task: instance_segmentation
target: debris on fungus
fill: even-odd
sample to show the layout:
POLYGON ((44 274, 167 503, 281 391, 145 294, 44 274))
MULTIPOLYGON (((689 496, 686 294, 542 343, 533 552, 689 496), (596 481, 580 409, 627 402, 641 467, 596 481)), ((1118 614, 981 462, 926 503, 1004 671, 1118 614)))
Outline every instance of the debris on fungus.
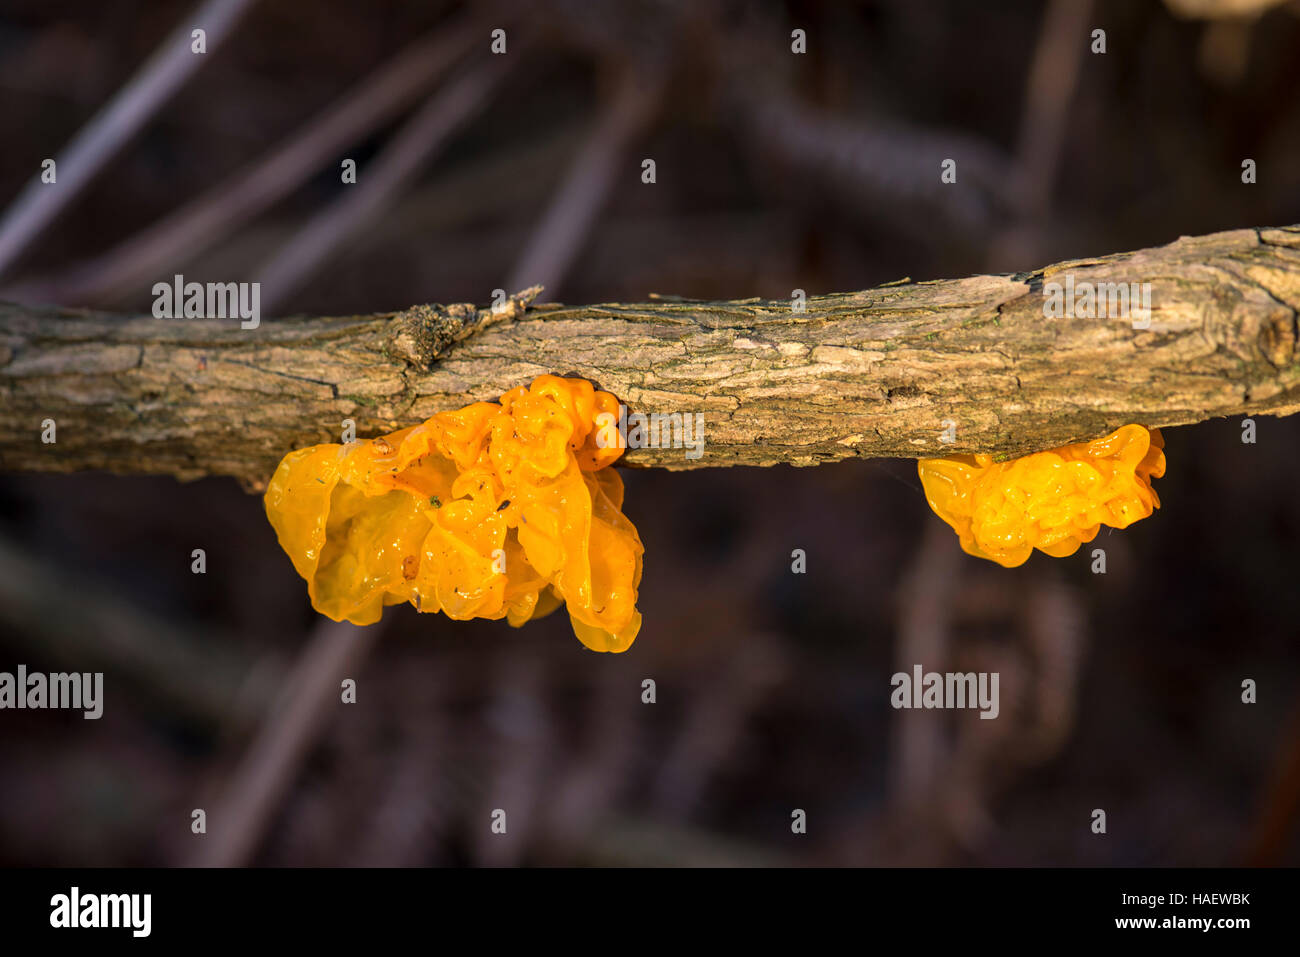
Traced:
POLYGON ((343 444, 323 444, 291 452, 283 458, 265 492, 265 509, 280 543, 306 582, 314 609, 328 617, 366 626, 379 620, 384 606, 410 601, 421 612, 442 612, 456 620, 505 618, 515 627, 564 605, 579 641, 596 651, 626 651, 636 636, 642 619, 635 606, 644 550, 635 527, 622 513, 623 483, 611 464, 623 453, 620 446, 602 447, 595 419, 602 413, 618 414, 618 400, 584 380, 544 375, 503 395, 499 403, 479 402, 380 438, 343 444))
POLYGON ((989 455, 962 455, 918 460, 918 471, 930 507, 957 532, 964 551, 1011 568, 1026 562, 1034 547, 1054 557, 1066 557, 1094 538, 1103 524, 1121 529, 1152 514, 1160 503, 1150 481, 1165 474, 1164 442, 1159 431, 1128 424, 1104 437, 998 463, 989 455))

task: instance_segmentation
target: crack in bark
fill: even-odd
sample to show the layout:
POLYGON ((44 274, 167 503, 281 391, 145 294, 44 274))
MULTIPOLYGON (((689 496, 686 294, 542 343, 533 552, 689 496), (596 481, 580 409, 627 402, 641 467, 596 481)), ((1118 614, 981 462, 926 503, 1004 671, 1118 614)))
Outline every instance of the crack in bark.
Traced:
MULTIPOLYGON (((277 370, 266 369, 249 362, 235 359, 226 358, 216 360, 217 362, 244 367, 263 374, 325 386, 331 389, 331 398, 338 399, 339 395, 338 385, 334 382, 297 375, 277 370)), ((141 352, 143 356, 143 348, 141 352)))

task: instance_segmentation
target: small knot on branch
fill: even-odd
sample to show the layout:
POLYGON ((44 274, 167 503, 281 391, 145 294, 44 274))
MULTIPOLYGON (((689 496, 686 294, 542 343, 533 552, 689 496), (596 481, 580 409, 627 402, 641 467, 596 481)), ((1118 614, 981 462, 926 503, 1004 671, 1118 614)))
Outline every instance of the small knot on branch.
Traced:
POLYGON ((542 291, 542 285, 535 285, 516 293, 490 308, 481 309, 469 303, 443 305, 423 304, 413 306, 395 315, 391 321, 386 340, 388 352, 423 370, 427 370, 454 344, 495 323, 519 318, 542 291))

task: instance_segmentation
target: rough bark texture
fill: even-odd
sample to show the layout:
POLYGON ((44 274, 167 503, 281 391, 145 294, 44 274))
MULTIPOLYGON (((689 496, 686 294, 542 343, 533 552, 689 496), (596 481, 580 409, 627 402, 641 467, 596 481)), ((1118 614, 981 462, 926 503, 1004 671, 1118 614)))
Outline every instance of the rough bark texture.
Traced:
POLYGON ((362 437, 414 423, 436 412, 498 395, 545 372, 585 376, 641 413, 704 413, 705 454, 691 461, 680 448, 632 450, 626 464, 674 468, 785 463, 808 465, 856 456, 923 456, 979 451, 1014 455, 1098 436, 1129 422, 1166 427, 1237 414, 1289 414, 1300 409, 1297 313, 1300 308, 1300 226, 1225 232, 1140 251, 1054 265, 1033 273, 902 284, 809 299, 804 313, 793 313, 789 301, 701 302, 662 298, 640 304, 507 306, 505 319, 466 307, 420 307, 395 315, 264 320, 256 330, 242 330, 238 320, 160 320, 0 304, 0 469, 37 471, 106 470, 191 477, 232 474, 256 489, 289 449, 339 439, 342 419, 353 418, 362 437), (1150 329, 1134 329, 1131 319, 1045 318, 1043 286, 1069 275, 1077 283, 1152 283, 1150 329), (40 440, 45 419, 58 423, 55 444, 40 440), (480 329, 455 342, 457 321, 480 329))

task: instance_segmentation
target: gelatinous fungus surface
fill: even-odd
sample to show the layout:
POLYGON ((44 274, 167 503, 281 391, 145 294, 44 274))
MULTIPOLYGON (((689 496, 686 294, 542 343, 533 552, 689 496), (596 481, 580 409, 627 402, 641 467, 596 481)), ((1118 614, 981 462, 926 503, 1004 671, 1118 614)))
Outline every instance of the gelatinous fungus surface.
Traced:
POLYGON ((544 375, 503 395, 498 403, 479 402, 382 437, 345 444, 323 444, 291 452, 280 463, 265 493, 266 512, 281 544, 306 582, 314 609, 328 617, 361 625, 377 622, 384 606, 410 601, 421 612, 442 612, 454 620, 506 618, 514 627, 565 605, 578 639, 597 651, 626 651, 636 636, 642 619, 635 607, 644 551, 637 530, 621 511, 625 489, 612 464, 623 452, 617 441, 604 448, 596 419, 604 412, 617 417, 618 400, 581 379, 544 375))
POLYGON ((1160 504, 1150 480, 1165 473, 1164 443, 1159 431, 1128 424, 1105 437, 997 463, 988 455, 964 455, 918 460, 918 470, 930 507, 958 533, 964 551, 1012 568, 1026 561, 1034 548, 1056 557, 1068 556, 1095 537, 1101 524, 1122 528, 1150 515, 1160 504))

